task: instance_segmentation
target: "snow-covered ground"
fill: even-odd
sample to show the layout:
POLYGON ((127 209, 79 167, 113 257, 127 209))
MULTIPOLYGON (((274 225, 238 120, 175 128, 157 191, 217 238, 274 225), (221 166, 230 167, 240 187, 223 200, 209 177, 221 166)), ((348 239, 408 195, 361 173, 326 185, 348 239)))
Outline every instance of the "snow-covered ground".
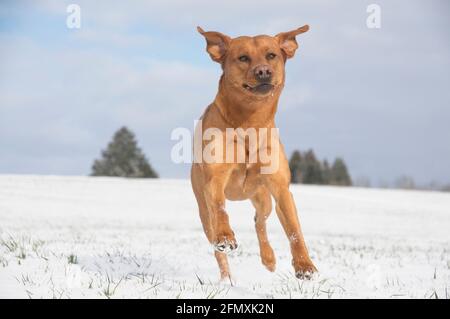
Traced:
POLYGON ((232 298, 340 298, 351 297, 374 298, 450 298, 450 193, 309 186, 292 186, 306 240, 313 259, 320 272, 309 282, 294 278, 288 242, 274 213, 269 220, 268 232, 277 257, 277 270, 271 274, 260 263, 257 240, 253 225, 253 210, 249 202, 227 202, 230 219, 240 247, 229 259, 235 283, 218 282, 219 273, 212 251, 202 231, 193 194, 187 180, 135 180, 112 178, 0 175, 0 298, 24 297, 39 298, 126 298, 232 298))

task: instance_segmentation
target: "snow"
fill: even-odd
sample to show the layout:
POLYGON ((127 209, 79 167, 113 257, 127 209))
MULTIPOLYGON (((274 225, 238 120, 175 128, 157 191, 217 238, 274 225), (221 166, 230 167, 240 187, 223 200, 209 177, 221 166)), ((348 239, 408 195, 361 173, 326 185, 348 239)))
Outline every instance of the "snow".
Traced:
POLYGON ((249 202, 226 202, 231 224, 240 248, 229 257, 234 282, 219 282, 219 272, 213 253, 202 231, 195 200, 188 180, 151 180, 87 177, 0 175, 0 298, 259 298, 450 298, 450 193, 294 185, 291 189, 297 204, 304 234, 313 260, 320 271, 310 282, 294 278, 287 239, 274 213, 269 217, 268 234, 277 257, 277 271, 269 273, 260 262, 258 245, 253 223, 254 211, 249 202))

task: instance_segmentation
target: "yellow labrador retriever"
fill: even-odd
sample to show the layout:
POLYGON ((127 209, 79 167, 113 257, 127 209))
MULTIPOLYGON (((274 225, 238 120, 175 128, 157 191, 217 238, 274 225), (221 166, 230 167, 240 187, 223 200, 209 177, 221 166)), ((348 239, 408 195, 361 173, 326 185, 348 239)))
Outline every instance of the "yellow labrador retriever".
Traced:
POLYGON ((260 248, 261 261, 269 271, 274 271, 277 262, 266 232, 266 221, 272 210, 272 195, 276 204, 276 212, 290 243, 293 267, 298 278, 309 278, 316 269, 310 258, 303 237, 294 201, 289 189, 291 177, 287 159, 282 145, 278 138, 274 119, 279 98, 284 85, 286 60, 293 57, 298 47, 296 36, 309 30, 310 26, 306 25, 295 30, 278 34, 274 36, 261 35, 253 37, 245 36, 233 38, 218 32, 206 32, 198 27, 198 32, 206 38, 208 52, 212 60, 221 64, 223 72, 219 82, 219 89, 214 101, 208 106, 201 118, 201 124, 196 127, 196 136, 201 136, 200 141, 196 137, 193 143, 199 143, 199 149, 194 150, 195 158, 191 171, 192 186, 198 203, 201 220, 205 234, 215 249, 215 253, 222 279, 231 276, 226 253, 238 247, 235 236, 229 224, 229 219, 225 209, 225 200, 241 200, 250 199, 256 211, 255 218, 255 226, 260 248), (209 153, 214 158, 207 160, 202 158, 209 153), (244 151, 239 153, 240 146, 244 151))

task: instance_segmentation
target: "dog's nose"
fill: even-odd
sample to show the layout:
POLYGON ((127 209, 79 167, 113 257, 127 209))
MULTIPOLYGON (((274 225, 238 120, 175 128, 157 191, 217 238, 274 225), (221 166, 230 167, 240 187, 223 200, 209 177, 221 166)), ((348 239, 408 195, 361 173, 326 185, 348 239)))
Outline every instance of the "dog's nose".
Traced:
POLYGON ((256 79, 257 80, 261 82, 266 82, 270 80, 272 75, 272 72, 269 66, 267 65, 259 65, 254 68, 254 75, 256 79))

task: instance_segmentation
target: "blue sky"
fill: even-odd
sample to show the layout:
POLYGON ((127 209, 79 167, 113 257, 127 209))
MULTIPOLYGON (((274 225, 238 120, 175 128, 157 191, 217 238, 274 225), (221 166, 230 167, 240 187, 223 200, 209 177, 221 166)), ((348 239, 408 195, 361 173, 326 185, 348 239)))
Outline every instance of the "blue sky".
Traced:
POLYGON ((348 164, 353 178, 368 176, 374 184, 391 182, 401 175, 410 175, 420 183, 436 182, 450 183, 450 90, 450 23, 446 15, 450 5, 444 1, 222 1, 120 1, 1 1, 0 10, 0 173, 86 175, 116 129, 123 125, 129 126, 137 135, 140 145, 162 177, 186 178, 190 166, 174 164, 170 161, 171 131, 177 127, 192 128, 194 122, 215 96, 221 68, 206 55, 204 39, 194 29, 199 24, 206 30, 217 30, 232 36, 276 33, 309 24, 312 30, 298 37, 300 47, 296 58, 287 62, 287 80, 277 116, 281 137, 287 150, 313 148, 321 159, 342 156, 348 164), (81 29, 67 29, 65 22, 67 17, 66 8, 72 2, 81 6, 81 29), (381 6, 381 29, 366 28, 366 8, 372 2, 381 6))

